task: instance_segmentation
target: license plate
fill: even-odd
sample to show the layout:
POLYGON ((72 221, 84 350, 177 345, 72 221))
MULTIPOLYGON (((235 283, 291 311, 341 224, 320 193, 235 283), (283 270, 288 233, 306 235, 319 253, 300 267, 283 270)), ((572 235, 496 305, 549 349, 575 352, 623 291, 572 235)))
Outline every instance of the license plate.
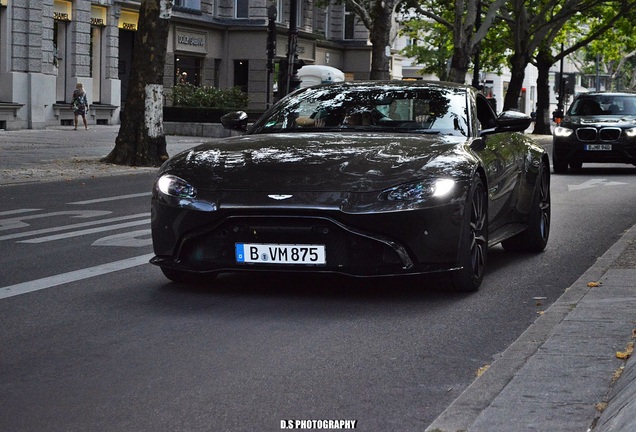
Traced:
POLYGON ((606 144, 589 144, 585 146, 585 150, 590 151, 611 151, 612 149, 612 145, 606 144))
POLYGON ((325 249, 324 245, 275 244, 253 244, 237 243, 235 246, 236 263, 252 263, 275 264, 322 265, 326 264, 325 249))

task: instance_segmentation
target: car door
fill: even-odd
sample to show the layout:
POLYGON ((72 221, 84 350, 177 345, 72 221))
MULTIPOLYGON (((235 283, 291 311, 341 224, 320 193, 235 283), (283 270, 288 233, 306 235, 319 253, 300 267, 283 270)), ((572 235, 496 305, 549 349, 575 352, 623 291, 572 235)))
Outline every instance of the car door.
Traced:
MULTIPOLYGON (((492 232, 508 222, 513 214, 518 200, 519 183, 522 171, 524 157, 522 153, 523 139, 517 132, 486 133, 483 137, 485 144, 485 149, 479 153, 485 167, 488 185, 489 207, 489 225, 492 232)), ((477 105, 477 115, 480 125, 481 131, 497 128, 497 116, 486 98, 479 94, 476 99, 477 105)))

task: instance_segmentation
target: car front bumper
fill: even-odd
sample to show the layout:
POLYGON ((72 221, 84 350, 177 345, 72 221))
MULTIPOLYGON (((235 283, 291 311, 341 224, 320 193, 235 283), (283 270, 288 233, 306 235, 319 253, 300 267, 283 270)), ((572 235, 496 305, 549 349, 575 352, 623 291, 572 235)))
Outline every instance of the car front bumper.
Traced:
POLYGON ((297 209, 282 211, 263 209, 206 212, 174 207, 153 198, 152 213, 152 234, 155 256, 151 262, 162 267, 197 273, 215 273, 229 271, 262 271, 325 272, 359 276, 402 275, 446 271, 456 268, 459 241, 465 202, 460 199, 452 200, 445 205, 413 210, 352 215, 333 210, 297 209), (326 263, 321 265, 257 263, 239 263, 236 258, 236 245, 241 243, 277 245, 285 244, 306 245, 325 245, 326 263))

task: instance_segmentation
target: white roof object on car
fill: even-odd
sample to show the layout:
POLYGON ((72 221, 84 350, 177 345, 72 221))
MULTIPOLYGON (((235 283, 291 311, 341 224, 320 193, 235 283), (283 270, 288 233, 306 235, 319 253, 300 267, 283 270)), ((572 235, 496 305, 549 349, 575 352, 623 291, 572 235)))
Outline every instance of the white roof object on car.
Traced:
POLYGON ((345 74, 340 70, 331 66, 319 65, 306 65, 299 69, 297 73, 301 81, 300 88, 309 87, 315 85, 342 82, 345 80, 345 74))

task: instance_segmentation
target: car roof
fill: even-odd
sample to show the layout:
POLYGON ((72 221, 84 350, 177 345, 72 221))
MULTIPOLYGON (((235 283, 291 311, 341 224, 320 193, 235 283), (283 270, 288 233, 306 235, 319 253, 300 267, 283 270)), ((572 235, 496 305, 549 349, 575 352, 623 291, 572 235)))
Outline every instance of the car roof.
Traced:
POLYGON ((636 92, 634 91, 623 91, 619 92, 613 91, 593 91, 595 92, 590 92, 580 93, 575 97, 580 98, 599 96, 636 96, 636 92))
POLYGON ((387 80, 385 81, 348 81, 325 84, 320 84, 312 88, 329 87, 350 88, 375 86, 380 87, 399 87, 422 88, 440 88, 447 89, 468 90, 473 88, 466 84, 462 84, 440 81, 416 80, 387 80))

